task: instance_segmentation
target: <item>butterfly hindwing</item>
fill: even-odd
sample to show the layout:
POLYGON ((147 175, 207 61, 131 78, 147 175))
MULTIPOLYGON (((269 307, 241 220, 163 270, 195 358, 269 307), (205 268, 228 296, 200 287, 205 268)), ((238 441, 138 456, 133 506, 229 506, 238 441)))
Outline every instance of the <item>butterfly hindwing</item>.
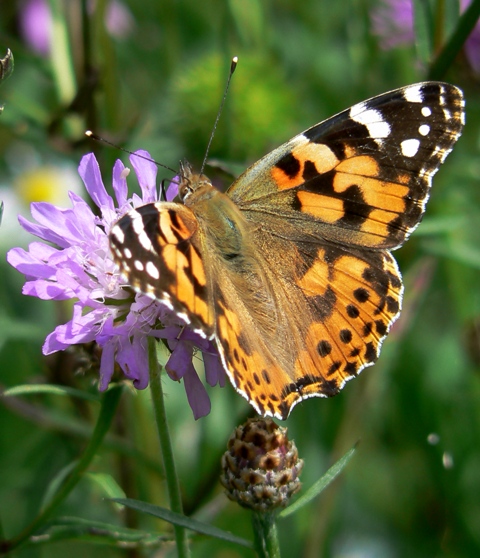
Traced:
POLYGON ((352 247, 333 246, 324 242, 293 242, 276 236, 266 221, 263 228, 252 232, 252 244, 258 247, 256 262, 265 278, 263 292, 268 294, 263 299, 238 301, 238 291, 230 288, 225 280, 220 278, 214 288, 217 295, 217 341, 225 366, 235 387, 253 404, 259 413, 285 418, 296 403, 308 397, 335 395, 348 380, 376 361, 383 341, 400 310, 403 286, 395 260, 387 251, 367 251, 352 247), (264 320, 258 319, 259 314, 269 318, 264 320))

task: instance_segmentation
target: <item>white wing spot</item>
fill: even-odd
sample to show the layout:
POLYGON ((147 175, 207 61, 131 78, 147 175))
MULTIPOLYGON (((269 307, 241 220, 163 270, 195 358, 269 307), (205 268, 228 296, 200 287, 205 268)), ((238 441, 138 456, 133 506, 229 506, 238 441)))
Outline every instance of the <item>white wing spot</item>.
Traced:
POLYGON ((363 112, 366 111, 366 102, 362 102, 355 105, 350 108, 350 117, 355 120, 357 115, 358 115, 363 112))
POLYGON ((132 254, 131 250, 127 247, 125 247, 123 252, 123 256, 127 258, 127 259, 131 259, 132 258, 132 254))
POLYGON ((142 271, 144 270, 144 266, 142 262, 138 260, 135 260, 134 262, 134 266, 138 271, 142 271))
POLYGON ((178 312, 177 314, 178 318, 179 318, 187 324, 190 324, 191 322, 190 318, 189 317, 186 313, 182 312, 178 312))
POLYGON ((367 127, 370 137, 374 139, 380 139, 388 137, 390 135, 391 131, 390 125, 385 121, 379 111, 372 109, 366 109, 366 103, 360 103, 353 106, 350 110, 350 117, 356 122, 362 124, 367 127))
POLYGON ((403 93, 406 100, 413 103, 422 103, 423 101, 422 91, 422 86, 420 85, 414 85, 416 86, 411 86, 404 89, 403 93))
POLYGON ((452 117, 452 116, 451 112, 447 109, 444 108, 443 110, 445 118, 447 121, 451 119, 452 117))
POLYGON ((147 234, 144 232, 137 236, 140 243, 145 250, 150 251, 152 250, 153 246, 150 239, 147 234))
POLYGON ((422 136, 426 136, 429 134, 430 130, 430 126, 425 124, 424 124, 419 127, 419 132, 422 136))
POLYGON ((136 211, 132 211, 130 215, 131 215, 132 221, 131 220, 132 227, 137 236, 138 240, 141 245, 145 250, 150 251, 153 247, 149 237, 146 233, 144 228, 142 216, 136 211))
POLYGON ((125 236, 121 228, 117 225, 115 225, 112 230, 111 233, 118 241, 121 244, 123 244, 125 239, 125 236))
MULTIPOLYGON (((171 297, 167 294, 169 293, 162 293, 162 297, 157 299, 170 310, 173 310, 173 306, 171 302, 171 297)), ((152 286, 152 290, 153 292, 153 288, 152 286)))
POLYGON ((414 157, 417 153, 420 145, 420 141, 417 139, 407 139, 409 140, 405 140, 399 145, 401 146, 402 154, 406 157, 414 157))
POLYGON ((431 116, 432 112, 430 108, 426 106, 423 106, 421 110, 423 116, 427 117, 431 116))
POLYGON ((146 265, 145 269, 147 273, 151 278, 155 279, 159 279, 159 271, 157 267, 150 261, 146 263, 146 265))

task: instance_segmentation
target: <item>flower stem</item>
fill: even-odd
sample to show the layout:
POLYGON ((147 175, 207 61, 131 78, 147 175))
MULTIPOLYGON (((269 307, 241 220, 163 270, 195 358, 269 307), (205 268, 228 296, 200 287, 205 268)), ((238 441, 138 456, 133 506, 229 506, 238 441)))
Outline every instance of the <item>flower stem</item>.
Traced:
POLYGON ((252 512, 252 519, 254 534, 254 542, 257 553, 260 558, 280 558, 280 550, 276 525, 276 514, 272 513, 252 512))
POLYGON ((71 473, 50 501, 30 524, 16 537, 8 541, 4 541, 0 546, 0 552, 5 551, 9 552, 14 549, 27 542, 30 536, 34 535, 46 522, 70 493, 82 477, 83 473, 87 470, 97 451, 110 427, 113 418, 115 414, 122 391, 122 387, 117 385, 112 387, 103 395, 101 407, 93 433, 87 446, 83 454, 77 462, 71 473))
MULTIPOLYGON (((152 395, 152 400, 159 437, 160 445, 164 466, 170 502, 170 510, 183 515, 183 508, 179 483, 176 471, 170 435, 168 427, 164 402, 159 366, 156 353, 156 340, 152 337, 148 337, 149 372, 150 378, 150 388, 152 395)), ((190 554, 186 529, 178 525, 174 525, 178 557, 181 558, 188 558, 190 554)))

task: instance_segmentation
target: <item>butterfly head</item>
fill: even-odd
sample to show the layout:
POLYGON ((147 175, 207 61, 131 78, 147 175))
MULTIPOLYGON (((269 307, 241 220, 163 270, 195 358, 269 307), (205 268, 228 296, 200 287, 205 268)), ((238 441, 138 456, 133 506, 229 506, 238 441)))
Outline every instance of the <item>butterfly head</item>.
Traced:
POLYGON ((194 173, 190 164, 186 161, 182 161, 180 164, 180 173, 179 196, 182 202, 186 205, 191 205, 194 199, 197 200, 202 197, 203 192, 211 192, 213 187, 210 180, 205 175, 194 173))

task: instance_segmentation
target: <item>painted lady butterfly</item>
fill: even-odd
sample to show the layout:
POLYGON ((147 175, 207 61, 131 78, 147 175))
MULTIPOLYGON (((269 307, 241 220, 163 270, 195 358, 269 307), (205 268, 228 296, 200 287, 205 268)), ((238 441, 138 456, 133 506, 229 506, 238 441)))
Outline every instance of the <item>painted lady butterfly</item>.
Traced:
POLYGON ((129 211, 111 230, 110 241, 115 260, 131 287, 163 302, 194 330, 217 342, 222 361, 234 387, 262 414, 286 419, 295 403, 310 397, 335 395, 354 376, 377 360, 382 342, 400 311, 403 288, 400 272, 390 250, 400 247, 422 219, 432 178, 460 135, 464 121, 464 102, 461 90, 446 83, 424 82, 389 92, 356 105, 298 135, 248 168, 224 194, 217 190, 204 175, 195 175, 187 162, 181 166, 180 203, 158 202, 129 211))

